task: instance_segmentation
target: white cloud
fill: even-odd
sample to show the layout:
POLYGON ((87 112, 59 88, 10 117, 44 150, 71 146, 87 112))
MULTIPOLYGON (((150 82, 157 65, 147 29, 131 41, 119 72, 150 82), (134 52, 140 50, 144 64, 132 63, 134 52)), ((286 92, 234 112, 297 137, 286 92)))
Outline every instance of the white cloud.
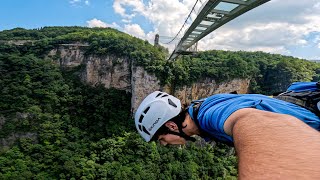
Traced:
POLYGON ((150 0, 150 1, 146 7, 144 12, 141 13, 144 17, 148 19, 150 22, 154 24, 155 28, 155 30, 157 30, 160 35, 169 36, 173 36, 179 31, 185 20, 194 2, 195 1, 189 0, 180 1, 178 0, 173 0, 169 1, 165 0, 150 0))
POLYGON ((108 27, 106 23, 102 21, 95 18, 94 19, 87 21, 88 28, 89 27, 108 27))
MULTIPOLYGON (((147 39, 151 43, 153 43, 155 34, 157 33, 163 36, 174 36, 178 32, 184 21, 184 19, 188 14, 191 8, 188 8, 194 4, 194 0, 169 0, 171 1, 163 0, 151 0, 144 4, 142 0, 115 0, 113 5, 114 11, 123 17, 122 22, 126 23, 128 27, 131 24, 133 19, 138 15, 142 16, 153 25, 153 30, 146 33, 144 38, 141 35, 142 33, 140 32, 140 38, 147 39)), ((172 44, 168 46, 174 47, 174 44, 172 44)), ((163 41, 167 41, 170 39, 162 40, 163 41)))
POLYGON ((318 43, 319 42, 320 44, 320 34, 316 36, 313 41, 314 43, 318 43))
POLYGON ((73 6, 81 6, 83 3, 88 6, 90 5, 90 1, 88 0, 82 1, 84 0, 69 0, 69 3, 73 6))
POLYGON ((315 0, 306 0, 310 2, 290 1, 290 3, 279 1, 272 1, 248 13, 215 31, 216 32, 210 34, 199 42, 200 49, 214 49, 212 48, 222 49, 226 47, 230 50, 249 50, 253 51, 257 50, 261 50, 273 53, 289 54, 291 53, 289 47, 294 46, 302 47, 306 46, 308 42, 305 38, 309 33, 320 31, 320 24, 318 23, 320 20, 320 13, 314 9, 315 0))
POLYGON ((115 0, 113 6, 114 9, 116 13, 120 14, 123 18, 128 21, 129 20, 136 16, 136 13, 139 12, 141 12, 140 13, 144 11, 144 5, 142 0, 115 0), (127 11, 130 7, 132 9, 131 12, 127 12, 127 11))
POLYGON ((120 29, 120 26, 114 22, 111 24, 109 24, 95 18, 94 19, 87 21, 87 26, 92 28, 95 27, 109 27, 113 28, 120 29))
POLYGON ((309 58, 311 59, 309 60, 316 60, 320 61, 320 56, 313 56, 309 58))
MULTIPOLYGON (((305 38, 313 32, 320 32, 320 2, 317 0, 306 0, 302 1, 296 0, 290 2, 279 0, 273 0, 245 14, 216 30, 200 41, 198 46, 200 50, 218 49, 237 50, 246 50, 251 51, 260 50, 275 53, 288 54, 292 53, 289 47, 295 46, 299 47, 303 47, 314 40, 305 38)), ((143 36, 152 43, 156 33, 160 33, 160 42, 168 41, 170 39, 161 39, 161 36, 168 36, 173 37, 180 29, 195 2, 194 0, 126 0, 115 0, 113 6, 116 13, 123 17, 122 22, 126 23, 125 28, 127 33, 136 33, 139 37, 143 36), (153 30, 144 33, 134 20, 137 16, 142 16, 153 25, 153 30), (134 26, 130 23, 136 23, 134 26)), ((164 46, 173 48, 174 44, 164 46)), ((191 16, 195 19, 195 13, 191 16)), ((199 9, 198 5, 195 9, 199 9)))
POLYGON ((70 0, 69 3, 73 6, 75 6, 80 5, 81 1, 82 0, 70 0))
POLYGON ((70 0, 69 3, 73 4, 81 2, 81 0, 70 0))
POLYGON ((145 34, 143 29, 137 24, 132 24, 128 25, 125 25, 124 30, 127 33, 132 35, 136 37, 142 38, 144 39, 146 35, 145 34))

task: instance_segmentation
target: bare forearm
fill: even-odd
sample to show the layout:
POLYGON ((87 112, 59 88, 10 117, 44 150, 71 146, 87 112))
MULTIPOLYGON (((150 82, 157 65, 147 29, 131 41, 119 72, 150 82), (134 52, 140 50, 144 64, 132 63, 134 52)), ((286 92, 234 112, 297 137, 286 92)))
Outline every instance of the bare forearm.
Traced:
POLYGON ((239 159, 239 178, 252 179, 260 178, 273 179, 277 178, 282 179, 286 178, 291 179, 316 179, 320 177, 320 134, 301 121, 293 117, 286 115, 281 115, 257 110, 253 110, 247 115, 242 116, 238 118, 233 127, 232 132, 234 139, 235 146, 239 159))

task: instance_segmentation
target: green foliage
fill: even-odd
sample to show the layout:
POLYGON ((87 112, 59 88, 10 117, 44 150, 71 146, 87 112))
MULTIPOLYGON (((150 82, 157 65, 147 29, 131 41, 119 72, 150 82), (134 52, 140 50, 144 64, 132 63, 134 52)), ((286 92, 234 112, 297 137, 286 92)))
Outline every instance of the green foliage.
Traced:
POLYGON ((187 147, 162 147, 155 143, 145 143, 136 132, 130 114, 130 99, 131 95, 123 91, 112 89, 106 90, 103 86, 91 87, 81 84, 78 78, 79 67, 61 72, 56 66, 49 61, 43 60, 31 55, 12 54, 14 55, 0 55, 0 69, 4 76, 1 76, 1 115, 5 117, 6 121, 1 130, 1 138, 5 138, 14 133, 35 132, 38 138, 27 137, 19 138, 14 146, 0 153, 0 179, 201 179, 236 178, 237 174, 235 157, 221 151, 226 148, 208 146, 198 147, 192 144, 187 147), (17 117, 17 113, 21 114, 22 117, 17 117))
POLYGON ((155 74, 159 78, 162 85, 169 84, 173 87, 177 87, 195 82, 201 79, 210 77, 219 82, 227 81, 236 78, 246 78, 251 79, 251 87, 252 93, 270 94, 285 90, 292 82, 299 81, 307 81, 319 79, 319 64, 291 57, 271 54, 260 52, 246 52, 240 51, 236 52, 216 50, 201 52, 194 56, 183 56, 174 61, 167 61, 168 52, 162 47, 154 47, 147 42, 131 36, 111 28, 62 27, 44 27, 44 28, 28 30, 21 28, 17 28, 0 32, 0 40, 32 40, 33 42, 27 43, 23 46, 16 46, 0 43, 0 54, 6 54, 19 53, 22 55, 32 54, 43 59, 50 50, 56 47, 60 44, 71 43, 79 43, 88 44, 89 47, 85 49, 85 55, 102 56, 115 56, 130 59, 131 62, 138 66, 142 66, 147 71, 155 74))
POLYGON ((210 77, 214 79, 218 82, 229 80, 236 78, 247 78, 251 80, 251 93, 258 93, 270 95, 277 92, 285 91, 291 83, 299 81, 316 81, 319 77, 320 64, 309 61, 287 56, 285 56, 260 52, 246 52, 240 51, 236 52, 216 50, 212 50, 210 51, 200 52, 194 57, 184 57, 177 60, 175 68, 174 69, 179 73, 173 73, 177 80, 175 84, 185 84, 189 82, 194 82, 201 78, 210 77))
POLYGON ((204 145, 199 147, 194 144, 180 147, 162 147, 155 143, 145 143, 135 132, 134 124, 131 118, 130 99, 132 94, 113 89, 105 89, 101 84, 94 87, 83 85, 79 79, 79 73, 83 70, 84 64, 72 69, 59 69, 47 55, 50 50, 63 43, 87 43, 88 47, 84 49, 86 56, 113 56, 130 59, 134 65, 144 67, 148 72, 155 73, 160 80, 162 84, 170 84, 174 87, 185 85, 209 77, 219 82, 230 80, 236 78, 246 78, 251 79, 251 92, 269 94, 283 90, 293 81, 307 81, 320 79, 320 64, 314 63, 291 57, 270 54, 259 52, 250 52, 209 51, 201 52, 194 56, 183 56, 174 61, 166 61, 167 51, 162 47, 154 47, 147 42, 110 28, 58 27, 47 27, 39 29, 29 30, 19 28, 0 32, 0 40, 32 40, 23 46, 0 43, 0 118, 5 119, 1 125, 0 138, 7 138, 16 133, 22 133, 33 132, 37 138, 27 136, 19 138, 12 147, 0 149, 0 179, 180 179, 237 179, 236 159, 231 148, 221 144, 216 146, 204 145))
POLYGON ((236 162, 236 157, 225 152, 231 151, 222 145, 214 147, 208 145, 204 147, 200 148, 193 145, 179 148, 173 147, 161 147, 154 143, 146 143, 135 133, 125 133, 121 136, 100 139, 99 141, 91 142, 86 139, 85 135, 78 131, 69 131, 70 127, 63 131, 61 130, 62 122, 59 123, 47 122, 42 124, 42 129, 39 135, 40 142, 36 144, 31 143, 28 139, 21 139, 18 145, 12 148, 0 156, 0 179, 7 179, 17 178, 22 179, 55 179, 59 178, 66 179, 164 179, 225 179, 227 178, 236 179, 237 171, 235 166, 236 162), (70 140, 70 136, 79 135, 78 139, 70 140), (18 175, 24 174, 24 176, 18 175))
POLYGON ((105 29, 103 28, 91 28, 79 27, 75 26, 73 27, 46 27, 35 29, 30 29, 19 28, 15 28, 11 30, 7 30, 1 31, 0 36, 0 40, 39 40, 47 38, 53 38, 70 33, 71 33, 84 30, 88 30, 93 29, 97 31, 102 31, 105 29))
MULTIPOLYGON (((138 65, 143 65, 149 61, 156 61, 163 60, 165 55, 165 50, 161 47, 155 48, 146 41, 143 41, 139 39, 111 28, 97 28, 75 27, 44 27, 44 28, 28 30, 21 28, 17 28, 10 30, 5 30, 0 32, 0 41, 25 40, 33 40, 29 43, 25 43, 23 47, 15 47, 24 53, 32 53, 38 56, 43 56, 49 50, 60 44, 71 43, 88 43, 90 46, 86 53, 87 55, 91 54, 103 56, 104 55, 115 55, 133 59, 138 65)), ((2 52, 0 48, 0 53, 2 52)))

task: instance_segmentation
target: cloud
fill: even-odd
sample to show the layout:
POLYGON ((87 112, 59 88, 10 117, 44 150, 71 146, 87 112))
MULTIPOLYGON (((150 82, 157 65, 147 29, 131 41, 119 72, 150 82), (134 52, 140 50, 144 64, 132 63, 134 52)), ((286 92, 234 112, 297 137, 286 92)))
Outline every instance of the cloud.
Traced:
POLYGON ((119 29, 120 27, 119 25, 114 22, 112 24, 108 24, 102 21, 95 18, 94 19, 87 21, 87 26, 92 28, 95 27, 109 27, 119 29))
POLYGON ((289 47, 292 46, 303 47, 309 42, 304 38, 308 35, 314 32, 320 31, 320 11, 319 7, 315 5, 316 0, 296 1, 290 1, 290 3, 275 0, 259 7, 251 12, 249 12, 238 19, 236 19, 231 23, 224 26, 209 35, 199 42, 200 48, 207 49, 229 47, 229 50, 261 50, 273 53, 290 54, 289 47))
POLYGON ((82 6, 80 5, 84 4, 88 6, 90 5, 90 1, 88 0, 82 1, 84 0, 69 0, 69 3, 73 6, 82 6))
MULTIPOLYGON (((127 24, 126 26, 130 25, 135 17, 140 16, 144 17, 147 21, 153 25, 153 30, 146 33, 144 37, 141 37, 142 33, 140 31, 140 38, 146 39, 153 44, 155 34, 157 33, 164 36, 174 36, 178 32, 184 21, 184 19, 188 14, 191 8, 188 8, 194 4, 194 0, 169 0, 171 1, 163 0, 153 0, 145 1, 146 3, 142 0, 115 0, 113 5, 114 11, 118 14, 123 18, 122 21, 127 24)), ((174 43, 168 46, 174 47, 174 43)))
POLYGON ((145 38, 146 36, 144 30, 137 24, 131 24, 129 25, 125 25, 124 30, 127 33, 139 38, 145 38))
POLYGON ((318 43, 319 42, 320 44, 320 34, 318 35, 316 35, 313 41, 314 43, 318 43))
MULTIPOLYGON (((317 0, 292 1, 272 0, 265 4, 235 19, 208 35, 204 39, 200 40, 198 46, 200 50, 219 49, 256 51, 257 50, 265 51, 274 53, 291 54, 290 47, 303 47, 315 39, 306 39, 307 36, 314 32, 320 32, 320 2, 317 0)), ((115 0, 113 5, 114 11, 123 18, 122 22, 126 24, 124 29, 132 29, 125 32, 134 32, 140 36, 144 35, 145 38, 152 42, 156 33, 160 34, 160 42, 169 41, 169 37, 165 40, 161 38, 165 36, 174 37, 180 29, 195 2, 194 0, 115 0), (134 19, 140 16, 144 17, 153 26, 151 31, 145 32, 137 27, 138 23, 134 19)), ((172 45, 164 45, 172 49, 178 41, 174 41, 172 45)), ((192 16, 194 20, 196 15, 193 12, 192 16)), ((199 4, 196 9, 200 8, 199 4)), ((187 29, 186 27, 183 32, 187 29)))
POLYGON ((134 17, 135 17, 137 13, 140 13, 144 11, 144 5, 142 0, 115 0, 113 6, 114 9, 116 13, 122 16, 122 17, 126 19, 123 21, 128 21, 134 17), (127 11, 130 9, 130 12, 127 11))
POLYGON ((73 4, 81 2, 81 0, 70 0, 69 3, 73 4))
POLYGON ((95 18, 94 19, 87 21, 88 28, 89 27, 108 27, 108 25, 104 22, 95 18))

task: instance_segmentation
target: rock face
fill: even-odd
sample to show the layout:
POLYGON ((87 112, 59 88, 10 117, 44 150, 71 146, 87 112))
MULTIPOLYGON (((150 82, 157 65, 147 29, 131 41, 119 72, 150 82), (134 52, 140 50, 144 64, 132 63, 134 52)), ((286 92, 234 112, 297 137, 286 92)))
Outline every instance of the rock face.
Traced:
POLYGON ((216 80, 207 78, 203 80, 193 84, 189 87, 190 86, 184 86, 178 89, 174 92, 174 96, 178 97, 181 101, 183 105, 184 104, 188 105, 193 100, 195 100, 207 97, 214 94, 223 93, 228 93, 236 91, 237 93, 242 94, 247 93, 248 91, 250 80, 248 79, 234 79, 230 81, 221 83, 216 83, 216 80))
POLYGON ((16 141, 17 140, 21 138, 31 139, 35 144, 37 141, 37 134, 35 133, 29 132, 25 132, 27 133, 11 133, 11 134, 4 138, 0 138, 0 149, 6 148, 7 147, 11 147, 16 141))
POLYGON ((132 112, 136 112, 135 111, 138 107, 140 103, 143 99, 147 95, 157 90, 161 90, 160 82, 154 74, 150 74, 145 71, 143 67, 136 66, 132 66, 132 76, 131 81, 132 91, 131 106, 132 112))
MULTIPOLYGON (((33 142, 37 142, 37 134, 32 132, 14 132, 2 138, 0 138, 0 151, 3 149, 10 147, 15 143, 17 139, 24 138, 28 138, 32 140, 33 142)), ((17 112, 15 118, 14 118, 9 121, 15 121, 13 122, 20 121, 29 117, 29 115, 25 113, 21 113, 17 112)), ((0 131, 3 130, 3 126, 4 126, 7 120, 4 116, 0 116, 0 131)))
POLYGON ((82 62, 83 64, 84 57, 84 53, 87 47, 87 45, 86 44, 80 45, 82 44, 74 44, 70 45, 65 44, 61 45, 56 49, 51 50, 48 55, 50 57, 54 59, 59 58, 59 62, 60 66, 65 67, 74 67, 80 65, 82 62), (59 57, 54 57, 57 56, 59 57))
POLYGON ((90 57, 85 58, 83 62, 87 65, 86 66, 81 76, 82 81, 92 85, 103 84, 107 88, 111 88, 111 87, 129 92, 131 92, 131 65, 130 60, 118 58, 113 56, 98 57, 92 56, 88 56, 90 57))
POLYGON ((235 79, 228 82, 218 83, 213 79, 207 78, 194 83, 190 86, 183 86, 172 91, 172 87, 168 86, 160 86, 160 82, 154 74, 151 74, 145 71, 143 67, 134 66, 131 59, 112 56, 96 56, 92 55, 88 56, 84 56, 85 49, 87 45, 73 44, 62 45, 56 49, 51 50, 48 56, 55 59, 58 58, 60 66, 64 68, 73 67, 81 65, 85 67, 81 72, 81 79, 83 82, 94 86, 98 84, 102 84, 107 88, 114 88, 126 91, 132 93, 131 103, 132 111, 134 113, 138 106, 145 96, 154 91, 159 90, 165 91, 172 94, 181 99, 182 103, 187 104, 193 100, 203 98, 218 93, 229 93, 235 91, 239 93, 247 93, 250 81, 249 79, 235 79))

